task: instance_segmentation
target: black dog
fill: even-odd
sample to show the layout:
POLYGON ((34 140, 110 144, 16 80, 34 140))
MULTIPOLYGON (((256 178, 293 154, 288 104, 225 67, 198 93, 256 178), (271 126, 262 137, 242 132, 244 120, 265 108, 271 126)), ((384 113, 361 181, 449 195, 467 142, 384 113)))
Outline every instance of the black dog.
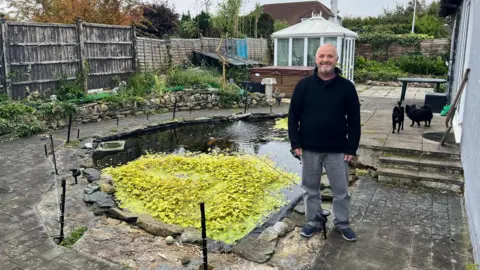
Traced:
POLYGON ((433 114, 431 108, 427 105, 424 106, 418 109, 417 109, 415 104, 410 106, 408 104, 406 107, 406 113, 408 117, 412 120, 412 124, 409 126, 413 126, 416 121, 417 124, 419 128, 421 123, 419 122, 424 121, 426 127, 430 127, 430 124, 433 117, 433 114))
POLYGON ((404 117, 405 111, 403 106, 401 106, 401 102, 398 102, 398 106, 396 106, 393 108, 392 117, 392 123, 393 129, 392 133, 395 133, 395 129, 397 128, 397 133, 401 132, 400 131, 400 127, 403 131, 404 121, 404 117), (396 126, 398 123, 398 129, 396 126))

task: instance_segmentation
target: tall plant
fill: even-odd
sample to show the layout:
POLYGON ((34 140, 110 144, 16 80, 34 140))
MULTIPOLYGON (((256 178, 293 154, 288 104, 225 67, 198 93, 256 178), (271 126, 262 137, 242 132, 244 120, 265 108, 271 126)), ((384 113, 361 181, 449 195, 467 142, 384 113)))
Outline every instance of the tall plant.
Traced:
POLYGON ((224 0, 219 3, 219 8, 216 22, 217 24, 216 26, 220 28, 226 28, 226 30, 231 36, 237 37, 239 33, 238 30, 239 21, 240 13, 241 8, 244 3, 244 0, 224 0))

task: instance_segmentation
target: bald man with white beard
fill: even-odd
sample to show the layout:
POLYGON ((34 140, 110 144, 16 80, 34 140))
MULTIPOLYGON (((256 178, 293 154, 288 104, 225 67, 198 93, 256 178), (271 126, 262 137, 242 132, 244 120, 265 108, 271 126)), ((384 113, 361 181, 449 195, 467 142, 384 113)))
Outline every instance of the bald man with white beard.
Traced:
POLYGON ((295 87, 290 104, 288 119, 288 131, 292 149, 302 160, 302 186, 305 191, 304 198, 306 210, 305 215, 309 222, 301 229, 301 236, 310 237, 324 229, 325 218, 322 214, 320 188, 322 168, 325 168, 333 194, 333 209, 335 229, 340 232, 346 241, 356 241, 356 236, 349 226, 349 216, 350 196, 348 192, 348 164, 356 155, 360 139, 360 105, 356 89, 352 82, 340 75, 340 70, 336 66, 338 59, 336 47, 330 44, 326 44, 318 48, 316 55, 316 62, 317 66, 313 74, 300 80, 295 87))

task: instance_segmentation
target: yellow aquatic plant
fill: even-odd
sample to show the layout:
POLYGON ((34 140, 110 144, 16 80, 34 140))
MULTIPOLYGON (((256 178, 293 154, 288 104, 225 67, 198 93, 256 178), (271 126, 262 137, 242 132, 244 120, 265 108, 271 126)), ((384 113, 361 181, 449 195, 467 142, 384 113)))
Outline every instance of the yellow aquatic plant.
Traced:
POLYGON ((280 190, 298 181, 298 175, 275 169, 274 163, 265 157, 259 157, 241 154, 227 155, 221 153, 199 154, 188 153, 183 155, 177 154, 149 154, 122 166, 103 169, 104 173, 110 174, 113 178, 116 189, 116 198, 120 202, 120 206, 138 214, 147 213, 166 224, 176 224, 184 227, 191 226, 201 229, 199 203, 205 201, 207 224, 207 236, 213 239, 233 243, 255 228, 270 213, 286 203, 285 199, 280 190))
POLYGON ((275 124, 274 129, 281 130, 288 130, 288 118, 282 118, 277 120, 276 120, 275 124))

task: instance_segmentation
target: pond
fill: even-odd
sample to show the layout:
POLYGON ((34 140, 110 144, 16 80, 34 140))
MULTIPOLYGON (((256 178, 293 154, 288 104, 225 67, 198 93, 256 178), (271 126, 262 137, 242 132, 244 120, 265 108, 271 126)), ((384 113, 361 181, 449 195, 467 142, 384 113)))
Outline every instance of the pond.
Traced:
MULTIPOLYGON (((258 157, 254 162, 260 163, 264 161, 259 157, 267 157, 272 161, 271 165, 264 162, 265 166, 269 166, 274 169, 274 175, 278 170, 278 178, 282 177, 280 172, 286 172, 301 176, 301 166, 300 161, 294 158, 290 152, 290 143, 286 140, 287 136, 285 131, 274 130, 275 120, 267 121, 231 121, 185 125, 170 129, 141 135, 122 138, 125 142, 123 151, 113 152, 95 152, 92 156, 96 167, 100 169, 119 166, 140 160, 149 154, 182 154, 188 152, 209 153, 214 149, 219 149, 223 152, 234 152, 258 157)), ((270 214, 268 218, 262 220, 264 226, 278 220, 299 199, 303 191, 296 180, 292 178, 286 187, 281 188, 280 193, 284 199, 283 207, 270 214)), ((168 167, 164 170, 153 175, 164 175, 172 172, 168 167)), ((257 223, 248 230, 255 228, 257 234, 263 225, 257 223)), ((213 162, 208 157, 204 156, 206 162, 213 162)), ((165 158, 161 162, 166 163, 171 162, 165 158)), ((232 168, 231 173, 235 174, 236 169, 232 168)), ((123 175, 130 175, 130 170, 123 175)), ((146 166, 144 162, 138 166, 146 166)), ((176 172, 175 177, 180 174, 176 172)), ((169 164, 170 167, 176 166, 169 164)), ((227 239, 233 240, 231 237, 227 239)))
POLYGON ((301 175, 301 163, 290 154, 290 143, 288 142, 286 132, 279 131, 274 129, 275 120, 250 122, 242 121, 196 124, 182 126, 168 130, 132 137, 124 138, 125 142, 124 151, 118 152, 94 152, 93 157, 95 166, 100 169, 111 166, 117 166, 128 162, 134 160, 147 153, 174 153, 195 152, 207 153, 214 147, 223 150, 227 150, 257 155, 266 155, 275 162, 277 166, 287 171, 301 175))

